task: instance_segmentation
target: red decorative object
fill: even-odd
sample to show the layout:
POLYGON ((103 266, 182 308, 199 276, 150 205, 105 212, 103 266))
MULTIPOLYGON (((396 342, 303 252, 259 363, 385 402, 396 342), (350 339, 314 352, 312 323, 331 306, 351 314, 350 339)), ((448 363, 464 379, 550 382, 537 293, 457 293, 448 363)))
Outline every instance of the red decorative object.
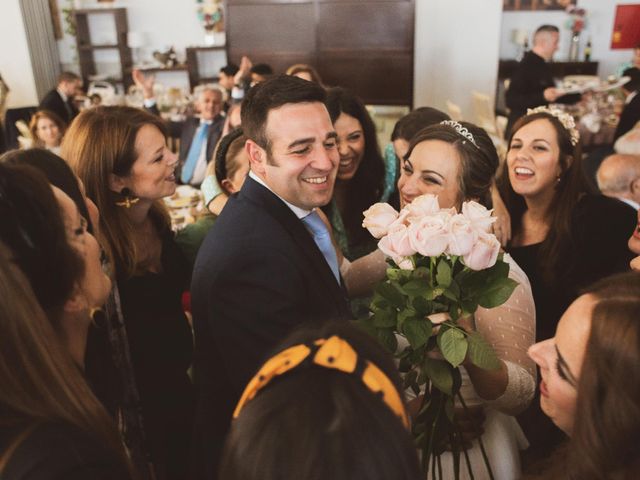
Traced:
POLYGON ((629 49, 633 48, 640 43, 640 4, 631 4, 629 5, 618 5, 616 8, 616 14, 613 26, 611 49, 629 49))

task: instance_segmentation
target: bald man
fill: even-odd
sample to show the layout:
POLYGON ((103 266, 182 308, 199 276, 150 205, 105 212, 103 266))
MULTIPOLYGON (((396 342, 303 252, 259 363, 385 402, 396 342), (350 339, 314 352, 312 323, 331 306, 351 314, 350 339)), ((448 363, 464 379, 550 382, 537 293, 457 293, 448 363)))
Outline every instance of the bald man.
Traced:
POLYGON ((615 154, 606 158, 599 167, 596 177, 599 189, 604 195, 618 199, 628 204, 637 210, 640 208, 640 156, 632 155, 615 154))
POLYGON ((515 121, 526 113, 527 109, 551 103, 574 103, 580 100, 581 96, 577 94, 569 95, 562 95, 562 91, 556 88, 551 67, 549 63, 558 49, 560 35, 558 27, 551 25, 541 25, 534 34, 532 50, 525 53, 524 57, 518 65, 511 78, 509 87, 506 93, 506 103, 510 110, 506 134, 508 136, 515 121))

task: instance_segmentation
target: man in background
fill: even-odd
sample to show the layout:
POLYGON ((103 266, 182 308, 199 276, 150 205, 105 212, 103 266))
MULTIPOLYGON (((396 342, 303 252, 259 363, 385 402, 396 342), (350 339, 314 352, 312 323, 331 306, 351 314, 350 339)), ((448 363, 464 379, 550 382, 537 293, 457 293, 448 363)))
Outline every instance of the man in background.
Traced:
POLYGON ((632 155, 615 154, 609 156, 603 161, 598 170, 596 177, 599 189, 604 195, 621 200, 638 210, 640 206, 640 156, 632 155))
POLYGON ((57 114, 68 126, 79 112, 73 101, 76 95, 82 94, 82 79, 74 73, 70 72, 63 72, 59 75, 56 88, 48 92, 41 101, 38 109, 50 111, 57 114))
POLYGON ((580 100, 581 95, 577 94, 569 95, 564 95, 562 91, 556 88, 551 68, 549 64, 558 48, 559 40, 559 29, 552 25, 541 25, 534 34, 532 50, 525 53, 524 57, 518 65, 510 81, 509 87, 506 93, 506 104, 510 110, 508 123, 505 134, 508 138, 511 128, 517 119, 526 114, 527 109, 551 103, 574 103, 580 100))

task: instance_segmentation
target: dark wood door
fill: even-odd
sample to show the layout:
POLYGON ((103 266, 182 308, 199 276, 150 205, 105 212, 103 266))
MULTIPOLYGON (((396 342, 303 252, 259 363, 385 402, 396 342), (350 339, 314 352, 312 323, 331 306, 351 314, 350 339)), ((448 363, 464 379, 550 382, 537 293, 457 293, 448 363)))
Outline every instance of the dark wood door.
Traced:
POLYGON ((340 85, 351 89, 368 104, 412 105, 413 85, 414 21, 414 0, 242 0, 227 0, 227 40, 229 60, 238 63, 242 55, 248 55, 254 63, 262 62, 269 63, 276 72, 283 72, 293 63, 307 63, 315 66, 326 84, 330 86, 340 85))

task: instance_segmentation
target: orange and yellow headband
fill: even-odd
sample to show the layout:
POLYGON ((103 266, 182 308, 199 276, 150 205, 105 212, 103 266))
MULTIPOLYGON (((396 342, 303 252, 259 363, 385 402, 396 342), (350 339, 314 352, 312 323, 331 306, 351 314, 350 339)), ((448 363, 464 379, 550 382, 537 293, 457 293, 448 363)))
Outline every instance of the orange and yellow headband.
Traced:
MULTIPOLYGON (((311 347, 304 344, 296 345, 286 349, 268 360, 248 384, 234 412, 233 418, 237 418, 247 402, 253 399, 261 389, 268 385, 271 380, 297 367, 312 355, 312 363, 319 366, 349 374, 355 374, 358 362, 358 355, 348 342, 335 335, 327 339, 317 339, 311 347)), ((407 429, 409 425, 409 420, 401 398, 396 388, 383 371, 368 360, 364 360, 364 368, 362 372, 361 379, 365 386, 376 395, 380 394, 383 401, 401 420, 407 429)))

